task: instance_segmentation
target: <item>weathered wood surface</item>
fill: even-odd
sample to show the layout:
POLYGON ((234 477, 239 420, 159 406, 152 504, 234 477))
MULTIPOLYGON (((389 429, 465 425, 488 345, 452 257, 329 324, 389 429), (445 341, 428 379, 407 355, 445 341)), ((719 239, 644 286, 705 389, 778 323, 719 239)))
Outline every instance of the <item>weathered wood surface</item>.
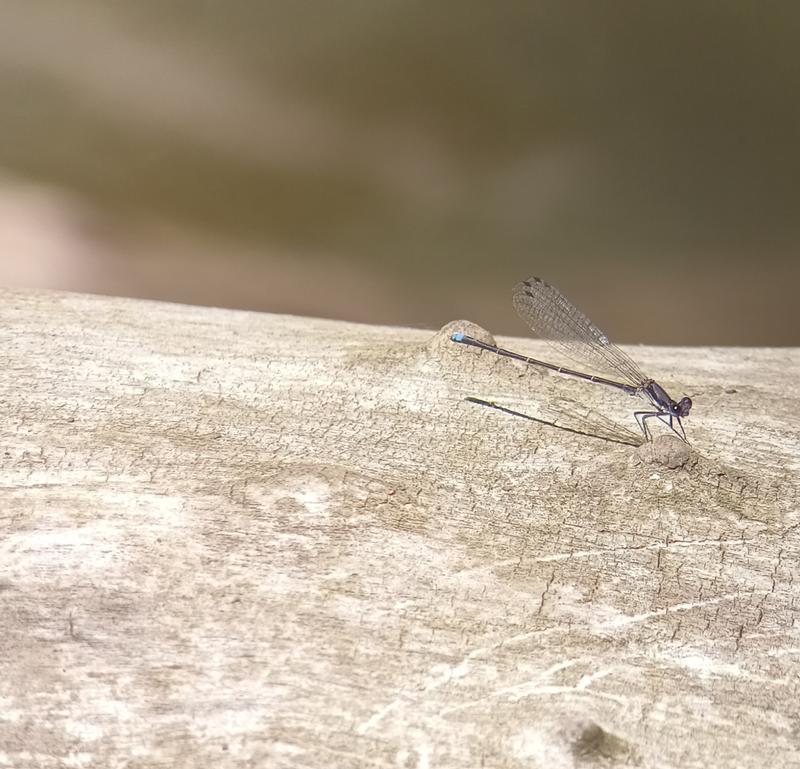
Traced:
MULTIPOLYGON (((688 458, 667 439, 657 441, 655 457, 637 448, 524 421, 462 400, 474 394, 531 414, 565 413, 562 395, 612 412, 631 427, 631 400, 600 388, 532 370, 447 342, 445 334, 77 295, 2 293, 0 580, 0 767, 615 767, 784 767, 800 765, 800 696, 798 434, 800 351, 781 349, 636 349, 635 357, 677 395, 688 391, 696 405, 686 424, 694 451, 688 458)), ((516 340, 520 350, 542 353, 541 343, 516 340)))

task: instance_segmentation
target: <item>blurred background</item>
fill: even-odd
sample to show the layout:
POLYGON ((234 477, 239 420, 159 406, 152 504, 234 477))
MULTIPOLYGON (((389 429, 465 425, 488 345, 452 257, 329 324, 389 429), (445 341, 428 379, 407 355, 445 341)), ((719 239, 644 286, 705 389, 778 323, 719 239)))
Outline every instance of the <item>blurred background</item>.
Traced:
POLYGON ((800 3, 727 1, 597 3, 382 0, 269 0, 2 0, 0 15, 0 284, 44 287, 431 328, 465 317, 496 333, 525 334, 509 303, 514 282, 538 274, 557 285, 618 341, 675 344, 800 345, 800 3))

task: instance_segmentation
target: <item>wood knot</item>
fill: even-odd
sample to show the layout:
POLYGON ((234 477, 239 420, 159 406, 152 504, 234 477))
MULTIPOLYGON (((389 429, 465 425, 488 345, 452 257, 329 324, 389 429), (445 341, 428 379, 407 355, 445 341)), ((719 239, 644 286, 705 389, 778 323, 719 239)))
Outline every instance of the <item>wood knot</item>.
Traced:
POLYGON ((671 469, 676 469, 684 466, 689 462, 693 454, 691 447, 677 436, 669 434, 658 435, 652 442, 648 442, 640 446, 635 453, 636 459, 643 464, 655 464, 671 469))
POLYGON ((430 353, 440 355, 452 352, 463 352, 463 346, 453 341, 453 335, 459 333, 464 335, 492 345, 496 344, 494 337, 487 331, 478 325, 466 320, 456 320, 448 323, 441 328, 428 343, 428 349, 430 353))
POLYGON ((589 762, 595 765, 612 765, 616 763, 630 762, 633 757, 632 747, 623 739, 608 732, 595 722, 587 719, 574 722, 564 730, 564 736, 569 744, 573 756, 580 762, 589 762))

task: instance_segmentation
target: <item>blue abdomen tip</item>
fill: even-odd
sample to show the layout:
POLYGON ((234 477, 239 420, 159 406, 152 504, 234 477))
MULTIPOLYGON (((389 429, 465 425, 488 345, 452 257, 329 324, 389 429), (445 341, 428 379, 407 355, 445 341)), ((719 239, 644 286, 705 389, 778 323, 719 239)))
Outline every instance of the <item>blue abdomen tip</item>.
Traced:
POLYGON ((459 342, 463 341, 464 337, 464 336, 463 332, 456 332, 451 335, 451 340, 455 342, 459 342))

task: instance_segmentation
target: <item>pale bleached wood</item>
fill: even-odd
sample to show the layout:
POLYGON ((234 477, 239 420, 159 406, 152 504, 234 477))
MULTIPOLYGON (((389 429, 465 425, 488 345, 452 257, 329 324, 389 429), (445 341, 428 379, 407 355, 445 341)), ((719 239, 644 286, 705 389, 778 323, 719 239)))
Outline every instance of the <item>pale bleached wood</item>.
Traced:
MULTIPOLYGON (((687 457, 666 438, 656 444, 657 454, 528 422, 462 400, 472 394, 539 416, 571 410, 558 398, 574 398, 633 426, 629 398, 531 369, 450 343, 441 333, 77 295, 7 292, 2 295, 2 428, 0 534, 0 767, 585 767, 780 767, 800 765, 800 639, 798 632, 798 349, 635 349, 635 357, 677 395, 689 392, 696 404, 686 424, 695 453, 687 457)), ((541 355, 541 343, 516 339, 512 346, 541 355)))

